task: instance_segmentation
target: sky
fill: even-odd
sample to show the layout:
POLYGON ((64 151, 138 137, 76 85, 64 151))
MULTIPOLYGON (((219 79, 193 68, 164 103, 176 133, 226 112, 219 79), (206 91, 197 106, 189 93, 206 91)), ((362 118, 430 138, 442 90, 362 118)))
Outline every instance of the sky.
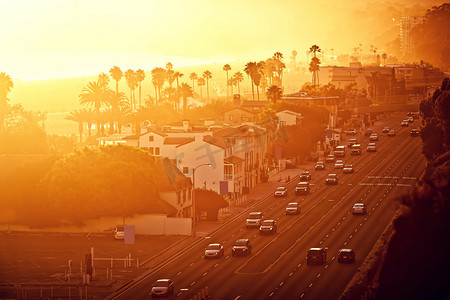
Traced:
POLYGON ((235 60, 256 60, 265 59, 278 51, 289 57, 294 49, 302 56, 306 56, 306 51, 315 43, 328 53, 332 47, 336 53, 345 53, 361 43, 368 50, 371 43, 382 49, 385 41, 394 38, 398 31, 396 21, 403 15, 441 4, 446 1, 424 0, 398 0, 391 2, 364 0, 357 1, 343 0, 338 1, 326 0, 307 1, 298 0, 102 0, 0 0, 0 72, 5 72, 14 79, 31 80, 93 75, 107 71, 116 64, 124 70, 129 68, 149 70, 157 66, 163 67, 168 60, 176 67, 214 62, 223 62, 235 60))

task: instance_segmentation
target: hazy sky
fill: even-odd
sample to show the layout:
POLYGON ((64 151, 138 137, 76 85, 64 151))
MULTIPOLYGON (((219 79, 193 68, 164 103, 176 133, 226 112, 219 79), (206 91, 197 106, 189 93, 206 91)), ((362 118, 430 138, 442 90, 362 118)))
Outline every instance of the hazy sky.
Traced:
POLYGON ((446 2, 429 0, 422 1, 404 0, 383 4, 379 1, 321 0, 310 1, 298 0, 149 0, 16 0, 12 1, 0 0, 0 71, 24 80, 98 74, 109 70, 115 64, 123 69, 134 68, 150 69, 170 61, 176 66, 206 62, 240 59, 258 60, 267 58, 278 50, 288 57, 294 49, 303 57, 311 45, 318 44, 324 51, 333 48, 335 53, 346 53, 361 43, 368 49, 370 44, 375 44, 380 50, 384 47, 379 40, 393 38, 398 30, 395 23, 402 14, 407 13, 399 3, 404 2, 419 11, 421 5, 428 8, 446 2))

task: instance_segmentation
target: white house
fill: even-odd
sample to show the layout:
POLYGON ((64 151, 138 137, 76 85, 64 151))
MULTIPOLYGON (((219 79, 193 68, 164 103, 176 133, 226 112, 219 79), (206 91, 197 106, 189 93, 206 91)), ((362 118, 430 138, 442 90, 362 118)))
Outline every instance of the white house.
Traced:
POLYGON ((284 126, 301 125, 301 120, 305 117, 302 117, 301 113, 294 112, 289 110, 286 110, 278 112, 277 111, 276 115, 278 118, 278 126, 280 127, 284 126))

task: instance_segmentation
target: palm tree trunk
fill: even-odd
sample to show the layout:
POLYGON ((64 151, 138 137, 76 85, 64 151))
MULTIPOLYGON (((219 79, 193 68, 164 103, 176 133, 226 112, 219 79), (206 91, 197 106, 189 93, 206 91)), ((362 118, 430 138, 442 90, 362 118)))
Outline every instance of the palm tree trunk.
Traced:
POLYGON ((209 81, 207 78, 207 103, 209 103, 209 81))
POLYGON ((141 82, 139 82, 139 106, 141 106, 141 82))
POLYGON ((259 85, 256 85, 257 91, 257 95, 258 101, 260 101, 259 90, 259 85))
POLYGON ((227 101, 229 97, 229 87, 228 86, 229 82, 228 79, 229 81, 228 75, 228 71, 226 71, 227 77, 227 81, 226 85, 227 89, 227 101))
POLYGON ((252 79, 252 98, 254 102, 255 98, 254 95, 255 97, 254 92, 254 84, 252 79))
POLYGON ((82 143, 82 139, 83 127, 83 122, 79 122, 79 127, 78 127, 80 138, 80 143, 82 143))
POLYGON ((116 79, 116 93, 118 93, 118 81, 116 79))

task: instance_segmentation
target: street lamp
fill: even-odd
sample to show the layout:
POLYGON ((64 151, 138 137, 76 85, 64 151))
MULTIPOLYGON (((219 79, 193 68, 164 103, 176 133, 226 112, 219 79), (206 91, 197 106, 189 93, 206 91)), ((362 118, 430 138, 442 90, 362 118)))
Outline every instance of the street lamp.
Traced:
POLYGON ((195 170, 203 166, 211 166, 211 164, 209 163, 204 163, 206 164, 201 164, 194 168, 193 169, 192 182, 193 182, 192 201, 192 236, 194 236, 195 238, 196 232, 196 211, 195 202, 196 204, 195 197, 195 170))

